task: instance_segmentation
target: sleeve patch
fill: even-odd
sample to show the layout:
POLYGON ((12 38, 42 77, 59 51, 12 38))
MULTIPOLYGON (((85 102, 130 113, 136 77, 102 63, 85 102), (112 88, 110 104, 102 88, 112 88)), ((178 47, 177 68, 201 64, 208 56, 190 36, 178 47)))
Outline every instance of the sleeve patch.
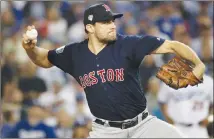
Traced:
POLYGON ((63 52, 65 47, 65 46, 66 45, 62 46, 56 49, 56 53, 59 54, 63 52))

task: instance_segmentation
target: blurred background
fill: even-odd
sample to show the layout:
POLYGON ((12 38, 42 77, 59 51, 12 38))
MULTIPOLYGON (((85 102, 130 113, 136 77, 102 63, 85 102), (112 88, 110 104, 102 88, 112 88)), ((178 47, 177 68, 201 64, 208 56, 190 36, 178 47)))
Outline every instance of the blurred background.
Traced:
MULTIPOLYGON (((0 37, 1 47, 0 51, 1 69, 1 109, 0 113, 1 137, 41 138, 45 135, 38 133, 29 133, 21 132, 18 136, 18 131, 21 126, 34 129, 37 123, 41 122, 40 129, 44 130, 47 138, 83 138, 88 136, 88 133, 91 129, 91 122, 93 118, 88 107, 85 97, 84 91, 78 84, 73 77, 69 76, 59 69, 55 67, 49 69, 45 69, 35 66, 30 60, 21 45, 22 35, 25 31, 28 25, 34 25, 38 31, 38 46, 48 49, 54 49, 71 42, 76 42, 81 41, 87 37, 84 31, 84 26, 82 22, 85 8, 90 5, 96 3, 96 1, 91 2, 90 0, 76 2, 68 1, 60 1, 56 2, 48 1, 44 2, 40 1, 1 1, 1 32, 0 37)), ((115 21, 117 26, 118 33, 125 34, 140 34, 142 35, 147 34, 156 36, 170 40, 177 40, 188 45, 196 52, 206 65, 206 73, 213 78, 213 2, 183 1, 169 2, 153 1, 149 2, 145 1, 102 1, 110 6, 112 11, 124 13, 124 16, 120 19, 115 21)), ((157 71, 158 67, 167 62, 173 55, 156 55, 154 56, 147 56, 142 63, 140 67, 140 79, 143 90, 148 100, 148 108, 151 113, 164 121, 157 100, 157 93, 160 87, 160 82, 156 81, 153 76, 157 71)), ((210 135, 214 133, 209 131, 210 135)))

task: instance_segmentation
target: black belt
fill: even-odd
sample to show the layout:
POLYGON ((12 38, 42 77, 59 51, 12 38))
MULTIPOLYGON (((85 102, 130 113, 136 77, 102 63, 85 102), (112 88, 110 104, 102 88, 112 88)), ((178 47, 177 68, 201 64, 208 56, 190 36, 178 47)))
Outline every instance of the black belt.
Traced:
POLYGON ((184 126, 189 127, 193 126, 193 124, 185 123, 177 123, 180 125, 184 126))
MULTIPOLYGON (((111 127, 121 128, 122 129, 126 129, 134 126, 138 124, 138 117, 137 117, 132 120, 124 122, 118 122, 108 121, 108 125, 111 127)), ((97 119, 93 122, 95 122, 102 125, 106 125, 107 123, 99 119, 97 119)), ((146 113, 142 113, 142 120, 143 120, 149 115, 148 112, 144 112, 146 113)))

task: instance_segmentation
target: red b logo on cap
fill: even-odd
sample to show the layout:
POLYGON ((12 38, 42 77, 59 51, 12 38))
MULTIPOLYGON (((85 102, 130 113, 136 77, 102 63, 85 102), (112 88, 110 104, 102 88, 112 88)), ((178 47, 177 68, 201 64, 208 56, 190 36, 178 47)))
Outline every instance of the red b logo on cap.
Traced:
POLYGON ((108 8, 110 7, 105 4, 101 5, 107 10, 105 11, 110 11, 112 9, 108 8))

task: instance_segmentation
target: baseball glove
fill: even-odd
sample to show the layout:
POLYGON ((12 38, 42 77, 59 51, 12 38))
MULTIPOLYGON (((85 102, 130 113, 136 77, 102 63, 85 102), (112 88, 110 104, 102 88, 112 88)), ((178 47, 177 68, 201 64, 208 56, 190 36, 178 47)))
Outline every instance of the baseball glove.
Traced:
POLYGON ((165 83, 169 86, 175 89, 184 88, 188 86, 189 85, 193 86, 203 82, 203 78, 200 80, 194 75, 192 71, 193 71, 193 66, 189 63, 183 59, 176 56, 167 63, 160 67, 156 75, 156 77, 163 81, 165 83))

